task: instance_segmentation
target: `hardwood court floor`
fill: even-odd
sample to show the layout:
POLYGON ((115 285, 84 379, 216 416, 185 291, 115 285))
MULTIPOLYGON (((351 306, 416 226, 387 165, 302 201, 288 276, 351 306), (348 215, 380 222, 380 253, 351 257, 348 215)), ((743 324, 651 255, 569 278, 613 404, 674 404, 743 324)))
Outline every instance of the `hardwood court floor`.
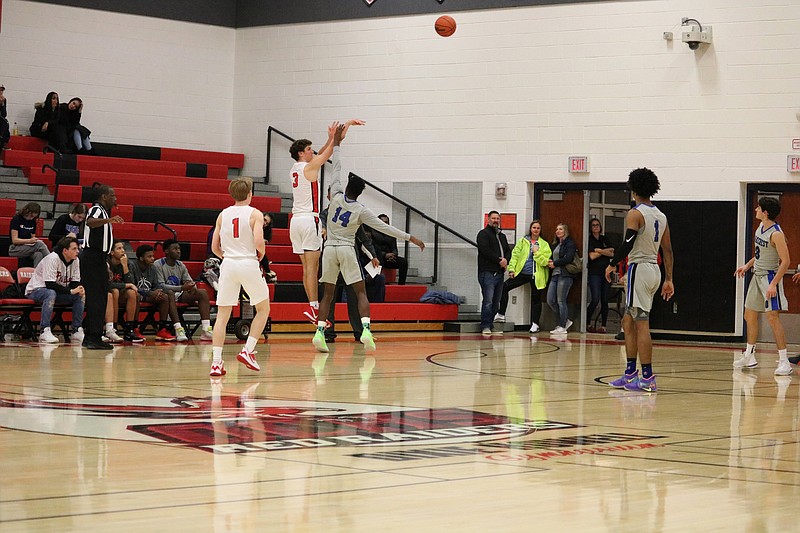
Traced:
POLYGON ((381 333, 374 356, 342 335, 328 356, 315 354, 308 335, 274 335, 258 348, 262 372, 250 372, 234 360, 238 345, 226 345, 228 375, 215 382, 207 377, 211 348, 205 344, 122 346, 110 354, 64 345, 49 347, 7 343, 0 348, 0 531, 210 531, 214 532, 507 531, 799 531, 800 523, 793 508, 800 495, 798 428, 798 378, 775 378, 775 351, 762 349, 759 369, 733 372, 734 346, 663 343, 655 346, 659 393, 649 395, 613 390, 605 383, 619 376, 624 358, 621 345, 609 337, 570 335, 568 340, 519 333, 489 338, 471 335, 381 333))

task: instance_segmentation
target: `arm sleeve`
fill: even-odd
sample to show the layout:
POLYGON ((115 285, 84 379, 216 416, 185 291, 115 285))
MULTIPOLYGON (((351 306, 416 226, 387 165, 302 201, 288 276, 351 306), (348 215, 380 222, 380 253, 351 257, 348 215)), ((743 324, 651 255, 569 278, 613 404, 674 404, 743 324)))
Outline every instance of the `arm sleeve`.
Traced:
POLYGON ((344 193, 345 187, 342 181, 341 176, 340 147, 333 147, 333 151, 331 159, 332 163, 332 180, 330 188, 332 198, 337 194, 344 193))
POLYGON ((46 281, 45 284, 46 288, 53 290, 58 294, 69 294, 70 288, 64 286, 54 281, 46 281))
POLYGON ((369 232, 365 229, 365 226, 361 225, 357 231, 356 237, 361 243, 361 244, 371 256, 370 259, 378 256, 372 239, 369 232))
POLYGON ((615 266, 626 257, 632 249, 638 233, 636 229, 627 228, 626 235, 621 246, 615 250, 615 254, 610 263, 611 266, 615 266))

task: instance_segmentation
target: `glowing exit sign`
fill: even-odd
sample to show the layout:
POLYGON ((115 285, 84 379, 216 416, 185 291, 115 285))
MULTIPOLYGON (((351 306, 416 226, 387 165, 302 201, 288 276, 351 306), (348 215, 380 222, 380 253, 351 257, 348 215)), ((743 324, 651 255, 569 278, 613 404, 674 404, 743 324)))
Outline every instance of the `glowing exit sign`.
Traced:
POLYGON ((589 173, 589 160, 588 156, 570 156, 568 164, 568 171, 571 173, 589 173))
POLYGON ((791 173, 800 173, 800 156, 796 155, 788 155, 787 158, 787 171, 791 173))

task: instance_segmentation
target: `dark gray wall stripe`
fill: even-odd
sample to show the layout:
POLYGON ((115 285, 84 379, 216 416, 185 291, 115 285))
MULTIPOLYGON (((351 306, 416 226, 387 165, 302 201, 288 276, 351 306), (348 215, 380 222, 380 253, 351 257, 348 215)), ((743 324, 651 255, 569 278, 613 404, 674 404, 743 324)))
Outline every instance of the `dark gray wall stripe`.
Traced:
POLYGON ((423 14, 443 14, 470 10, 497 9, 530 6, 598 2, 615 0, 445 0, 440 4, 438 0, 376 0, 370 7, 362 0, 31 0, 37 2, 137 15, 235 28, 299 23, 423 14))

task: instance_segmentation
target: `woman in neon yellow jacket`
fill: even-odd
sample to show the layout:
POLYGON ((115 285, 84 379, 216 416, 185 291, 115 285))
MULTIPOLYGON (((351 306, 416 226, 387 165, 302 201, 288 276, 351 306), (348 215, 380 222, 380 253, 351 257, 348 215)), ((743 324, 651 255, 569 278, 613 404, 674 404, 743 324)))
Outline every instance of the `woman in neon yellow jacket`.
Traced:
POLYGON ((509 277, 504 283, 502 296, 498 313, 495 317, 495 322, 505 322, 505 314, 508 304, 508 294, 511 290, 530 283, 531 291, 530 316, 531 323, 530 333, 535 333, 539 331, 538 322, 540 318, 542 306, 542 291, 546 287, 550 273, 548 262, 552 254, 551 248, 548 242, 540 237, 541 229, 541 222, 537 219, 532 221, 529 227, 529 234, 519 240, 512 251, 512 256, 507 268, 509 277))

